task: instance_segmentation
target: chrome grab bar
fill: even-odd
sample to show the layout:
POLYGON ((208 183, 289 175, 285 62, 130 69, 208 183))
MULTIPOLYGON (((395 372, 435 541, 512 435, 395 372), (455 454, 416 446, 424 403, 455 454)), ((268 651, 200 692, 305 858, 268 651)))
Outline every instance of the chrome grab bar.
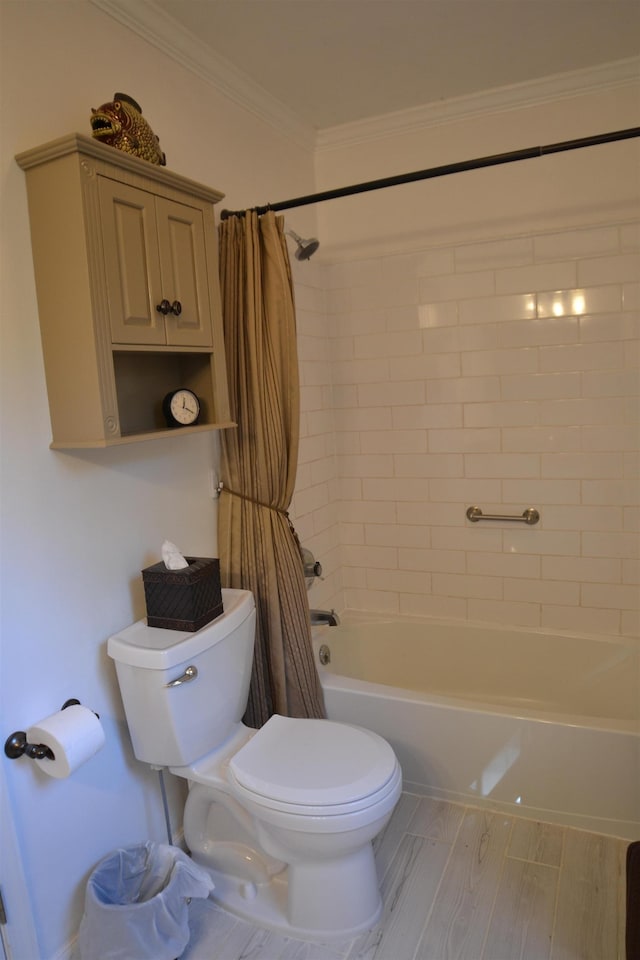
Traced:
POLYGON ((466 511, 466 518, 472 522, 477 522, 481 520, 504 521, 522 522, 528 525, 533 525, 539 522, 540 516, 539 511, 532 507, 525 509, 522 515, 517 516, 509 515, 504 515, 484 514, 480 507, 474 506, 470 506, 466 511))
POLYGON ((174 687, 194 680, 198 675, 198 669, 194 666, 191 665, 187 667, 182 675, 169 683, 165 684, 165 687, 174 687))

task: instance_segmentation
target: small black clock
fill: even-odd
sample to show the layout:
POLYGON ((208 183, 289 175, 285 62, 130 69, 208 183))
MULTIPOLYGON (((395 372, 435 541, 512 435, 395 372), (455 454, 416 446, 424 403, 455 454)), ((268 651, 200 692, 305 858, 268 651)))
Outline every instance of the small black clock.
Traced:
POLYGON ((187 388, 179 388, 168 393, 163 400, 162 410, 168 426, 173 427, 191 426, 197 423, 200 412, 200 401, 194 392, 187 388))

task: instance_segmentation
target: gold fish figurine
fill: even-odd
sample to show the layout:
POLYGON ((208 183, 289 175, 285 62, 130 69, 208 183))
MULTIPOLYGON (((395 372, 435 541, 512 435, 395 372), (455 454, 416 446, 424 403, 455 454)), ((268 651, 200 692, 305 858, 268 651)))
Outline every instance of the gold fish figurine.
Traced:
POLYGON ((122 93, 115 93, 113 101, 103 104, 97 109, 92 108, 91 124, 93 137, 98 140, 132 155, 137 156, 157 165, 166 165, 165 153, 160 149, 159 140, 142 114, 141 106, 131 97, 122 93))

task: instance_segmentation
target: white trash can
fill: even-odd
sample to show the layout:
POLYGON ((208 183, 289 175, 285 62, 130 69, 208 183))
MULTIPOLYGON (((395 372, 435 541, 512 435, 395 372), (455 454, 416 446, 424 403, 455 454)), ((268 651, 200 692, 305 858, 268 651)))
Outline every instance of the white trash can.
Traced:
POLYGON ((84 912, 79 931, 78 942, 81 960, 174 960, 179 957, 189 942, 188 903, 191 898, 207 898, 215 885, 207 872, 195 863, 178 847, 149 841, 132 847, 119 849, 108 855, 96 866, 87 883, 84 912))

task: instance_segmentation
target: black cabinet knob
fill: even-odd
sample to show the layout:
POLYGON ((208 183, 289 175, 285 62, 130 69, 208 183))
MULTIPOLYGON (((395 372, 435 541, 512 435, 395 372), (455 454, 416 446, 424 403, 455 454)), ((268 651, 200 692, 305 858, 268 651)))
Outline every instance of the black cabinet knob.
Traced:
POLYGON ((167 299, 163 299, 156 307, 157 312, 158 312, 165 316, 173 309, 170 303, 167 299))
POLYGON ((179 316, 182 311, 182 306, 180 300, 174 300, 171 306, 171 311, 174 316, 179 316))

